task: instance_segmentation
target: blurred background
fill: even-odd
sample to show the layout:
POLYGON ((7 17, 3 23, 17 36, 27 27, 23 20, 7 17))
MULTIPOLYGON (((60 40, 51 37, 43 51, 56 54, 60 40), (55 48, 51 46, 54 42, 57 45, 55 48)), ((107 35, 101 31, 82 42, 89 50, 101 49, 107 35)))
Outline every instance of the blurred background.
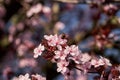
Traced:
POLYGON ((120 9, 120 3, 109 3, 110 0, 104 1, 106 0, 85 0, 88 2, 86 2, 78 0, 71 1, 73 0, 0 0, 0 80, 11 80, 14 76, 18 76, 18 75, 27 73, 31 74, 38 73, 44 76, 46 76, 47 79, 52 80, 63 80, 63 78, 60 74, 56 72, 56 65, 40 57, 38 59, 34 59, 33 56, 33 51, 35 47, 39 45, 42 39, 45 34, 65 34, 68 36, 69 40, 69 44, 74 44, 78 45, 80 50, 87 53, 96 55, 100 55, 109 58, 111 61, 111 63, 118 64, 120 63, 120 9))

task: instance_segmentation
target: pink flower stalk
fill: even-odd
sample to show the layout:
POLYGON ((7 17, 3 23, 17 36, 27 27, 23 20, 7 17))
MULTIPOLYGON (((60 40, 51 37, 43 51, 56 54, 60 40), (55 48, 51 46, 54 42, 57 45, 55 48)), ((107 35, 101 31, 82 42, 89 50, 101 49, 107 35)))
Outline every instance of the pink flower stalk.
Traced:
POLYGON ((32 80, 29 78, 29 74, 27 72, 25 75, 20 75, 19 77, 15 77, 11 80, 32 80))
POLYGON ((58 69, 57 67, 57 72, 65 73, 67 71, 67 67, 69 64, 70 63, 65 60, 62 60, 58 62, 57 65, 58 69))
POLYGON ((44 46, 40 44, 37 48, 34 49, 34 58, 37 58, 40 54, 40 57, 42 53, 45 49, 45 47, 44 46))
POLYGON ((49 47, 50 46, 53 46, 62 45, 66 43, 68 41, 66 39, 62 39, 61 37, 56 34, 54 35, 49 35, 51 36, 45 35, 44 37, 48 42, 49 47))

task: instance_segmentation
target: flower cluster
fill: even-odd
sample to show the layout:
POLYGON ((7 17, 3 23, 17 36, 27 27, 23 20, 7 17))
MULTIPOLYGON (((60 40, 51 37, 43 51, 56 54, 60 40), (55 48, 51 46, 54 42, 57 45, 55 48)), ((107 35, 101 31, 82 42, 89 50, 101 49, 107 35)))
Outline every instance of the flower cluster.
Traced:
POLYGON ((26 14, 28 16, 26 17, 31 17, 32 15, 37 14, 41 12, 46 13, 50 13, 51 11, 50 7, 46 6, 41 5, 43 4, 37 3, 39 4, 34 5, 28 10, 26 14))
POLYGON ((51 36, 45 35, 44 37, 47 41, 49 46, 56 46, 65 44, 67 41, 67 40, 61 38, 61 36, 59 36, 56 34, 54 35, 49 35, 51 36))
POLYGON ((112 66, 112 65, 108 59, 101 57, 101 58, 97 60, 93 59, 91 61, 91 65, 95 66, 93 67, 98 67, 104 65, 112 66))
POLYGON ((34 14, 36 14, 40 12, 42 8, 42 5, 41 4, 37 4, 37 5, 31 7, 30 10, 29 9, 26 15, 29 17, 30 17, 34 14))
POLYGON ((105 5, 103 9, 105 13, 109 14, 107 15, 111 15, 115 14, 118 9, 116 6, 112 4, 107 4, 109 5, 105 5))
MULTIPOLYGON (((114 2, 119 0, 86 0, 82 1, 78 0, 53 0, 55 1, 49 0, 1 0, 0 3, 0 53, 6 53, 4 54, 0 54, 1 65, 0 70, 0 80, 10 80, 15 75, 22 73, 29 72, 29 74, 41 72, 48 71, 52 72, 54 74, 53 70, 49 64, 45 64, 47 60, 49 60, 57 65, 53 68, 64 76, 65 80, 87 80, 87 78, 91 77, 95 80, 120 80, 120 66, 116 63, 120 63, 119 55, 120 51, 120 17, 120 12, 119 3, 114 2), (46 59, 45 61, 40 59, 37 64, 37 60, 33 59, 41 56, 46 59), (40 39, 43 34, 50 34, 52 33, 57 33, 54 35, 45 35, 43 40, 40 39), (63 32, 69 35, 69 37, 65 35, 57 35, 63 32), (102 57, 103 55, 111 59, 113 61, 109 61, 109 59, 102 57), (34 49, 34 56, 31 54, 33 49, 34 49), (84 52, 84 53, 78 48, 80 47, 84 52), (87 3, 84 5, 80 5, 82 3, 87 3), (39 45, 35 49, 34 48, 36 45, 39 45), (49 65, 46 70, 46 65, 49 65), (75 4, 79 2, 80 4, 75 4), (76 45, 78 43, 79 47, 76 45), (102 56, 97 56, 101 54, 102 56), (36 44, 40 42, 39 41, 42 43, 36 44)), ((24 80, 38 80, 36 79, 42 80, 38 74, 30 76, 27 73, 26 75, 22 75, 15 79, 24 80)), ((60 77, 59 73, 54 75, 47 75, 48 80, 52 80, 60 77)), ((47 74, 47 72, 44 73, 47 74)))
POLYGON ((112 65, 109 60, 103 57, 99 57, 91 56, 87 53, 83 53, 79 50, 78 46, 74 45, 68 45, 67 42, 68 41, 65 36, 64 38, 63 35, 59 35, 55 34, 56 35, 45 35, 43 40, 41 44, 36 48, 34 50, 34 56, 36 59, 39 55, 44 57, 46 59, 50 60, 55 63, 57 64, 57 72, 61 72, 65 77, 65 80, 70 80, 69 77, 72 77, 71 72, 73 69, 77 69, 81 71, 82 73, 82 71, 86 74, 90 72, 95 72, 93 71, 100 73, 102 76, 102 73, 101 72, 105 70, 111 66, 112 66, 112 65), (100 69, 95 69, 98 68, 100 69))
POLYGON ((20 75, 19 77, 15 77, 11 80, 46 80, 46 78, 41 76, 41 75, 38 74, 30 76, 33 78, 31 79, 29 74, 27 73, 24 75, 20 75))

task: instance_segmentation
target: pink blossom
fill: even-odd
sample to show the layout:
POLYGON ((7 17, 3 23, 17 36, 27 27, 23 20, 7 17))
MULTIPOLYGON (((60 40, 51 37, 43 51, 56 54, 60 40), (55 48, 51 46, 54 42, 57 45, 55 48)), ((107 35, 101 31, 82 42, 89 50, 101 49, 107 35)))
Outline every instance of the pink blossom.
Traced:
POLYGON ((14 77, 13 80, 32 80, 29 78, 29 74, 27 72, 25 75, 21 75, 18 77, 14 77))
POLYGON ((30 17, 34 14, 35 14, 39 13, 42 9, 42 5, 38 3, 38 4, 31 7, 30 10, 28 10, 26 15, 29 17, 30 17))
POLYGON ((43 10, 44 13, 50 13, 51 12, 51 8, 47 6, 44 6, 42 10, 43 10))
POLYGON ((40 3, 34 6, 33 5, 33 9, 32 7, 34 13, 39 13, 42 9, 42 5, 40 3))
POLYGON ((67 46, 64 52, 66 54, 72 54, 70 55, 74 56, 79 54, 79 51, 78 46, 74 45, 70 45, 72 46, 67 46))
POLYGON ((109 60, 105 58, 102 57, 98 60, 92 59, 91 61, 91 65, 93 65, 95 67, 104 66, 102 65, 111 66, 111 64, 109 60))
POLYGON ((34 79, 30 79, 30 75, 27 73, 24 75, 20 75, 19 77, 15 77, 11 80, 34 80, 35 77, 35 80, 46 80, 46 78, 41 76, 42 75, 36 74, 37 75, 32 75, 32 78, 34 79))
POLYGON ((67 67, 69 64, 70 63, 65 60, 62 60, 58 62, 57 65, 58 69, 57 67, 57 72, 65 73, 67 71, 67 67))
POLYGON ((66 43, 68 41, 66 39, 62 39, 61 37, 56 34, 54 35, 49 35, 51 36, 45 35, 44 37, 48 42, 49 47, 50 46, 53 46, 62 45, 66 43))
POLYGON ((57 41, 56 43, 57 39, 58 41, 58 36, 56 35, 49 35, 51 36, 45 35, 44 37, 47 41, 48 39, 48 45, 51 46, 56 46, 57 41), (55 40, 54 41, 54 39, 55 39, 55 40))
POLYGON ((91 62, 91 66, 92 64, 95 68, 100 66, 103 65, 104 65, 104 63, 101 59, 97 60, 96 59, 92 59, 91 62))
POLYGON ((28 47, 24 44, 20 44, 17 49, 18 53, 19 56, 23 56, 26 52, 28 49, 28 47))
POLYGON ((108 11, 110 9, 116 9, 114 10, 118 9, 115 5, 111 4, 107 5, 105 5, 104 8, 105 11, 108 11))
POLYGON ((85 53, 81 55, 83 56, 82 57, 81 60, 83 64, 87 62, 91 59, 91 56, 89 54, 85 53))
POLYGON ((81 62, 81 54, 77 55, 73 57, 68 58, 71 59, 77 64, 80 64, 81 62))
POLYGON ((42 52, 46 49, 45 48, 44 46, 40 44, 37 48, 34 49, 34 58, 37 58, 40 54, 41 56, 42 52))
POLYGON ((23 68, 24 67, 29 66, 34 67, 38 64, 37 63, 33 58, 31 59, 26 59, 28 58, 24 59, 21 59, 19 62, 19 67, 23 68))
POLYGON ((101 59, 104 63, 104 65, 108 66, 112 66, 112 65, 108 59, 103 57, 101 57, 101 59))
POLYGON ((60 50, 55 51, 55 55, 54 58, 57 59, 65 60, 65 59, 67 55, 68 54, 64 54, 64 51, 61 46, 58 46, 58 49, 60 50))
POLYGON ((59 21, 59 23, 58 21, 55 25, 55 27, 57 30, 61 30, 64 29, 65 25, 65 24, 59 21))
POLYGON ((38 74, 34 75, 31 76, 33 77, 37 80, 46 80, 46 78, 38 74))
POLYGON ((62 59, 64 60, 66 56, 64 55, 63 51, 55 51, 55 56, 53 56, 57 59, 61 58, 62 59))

